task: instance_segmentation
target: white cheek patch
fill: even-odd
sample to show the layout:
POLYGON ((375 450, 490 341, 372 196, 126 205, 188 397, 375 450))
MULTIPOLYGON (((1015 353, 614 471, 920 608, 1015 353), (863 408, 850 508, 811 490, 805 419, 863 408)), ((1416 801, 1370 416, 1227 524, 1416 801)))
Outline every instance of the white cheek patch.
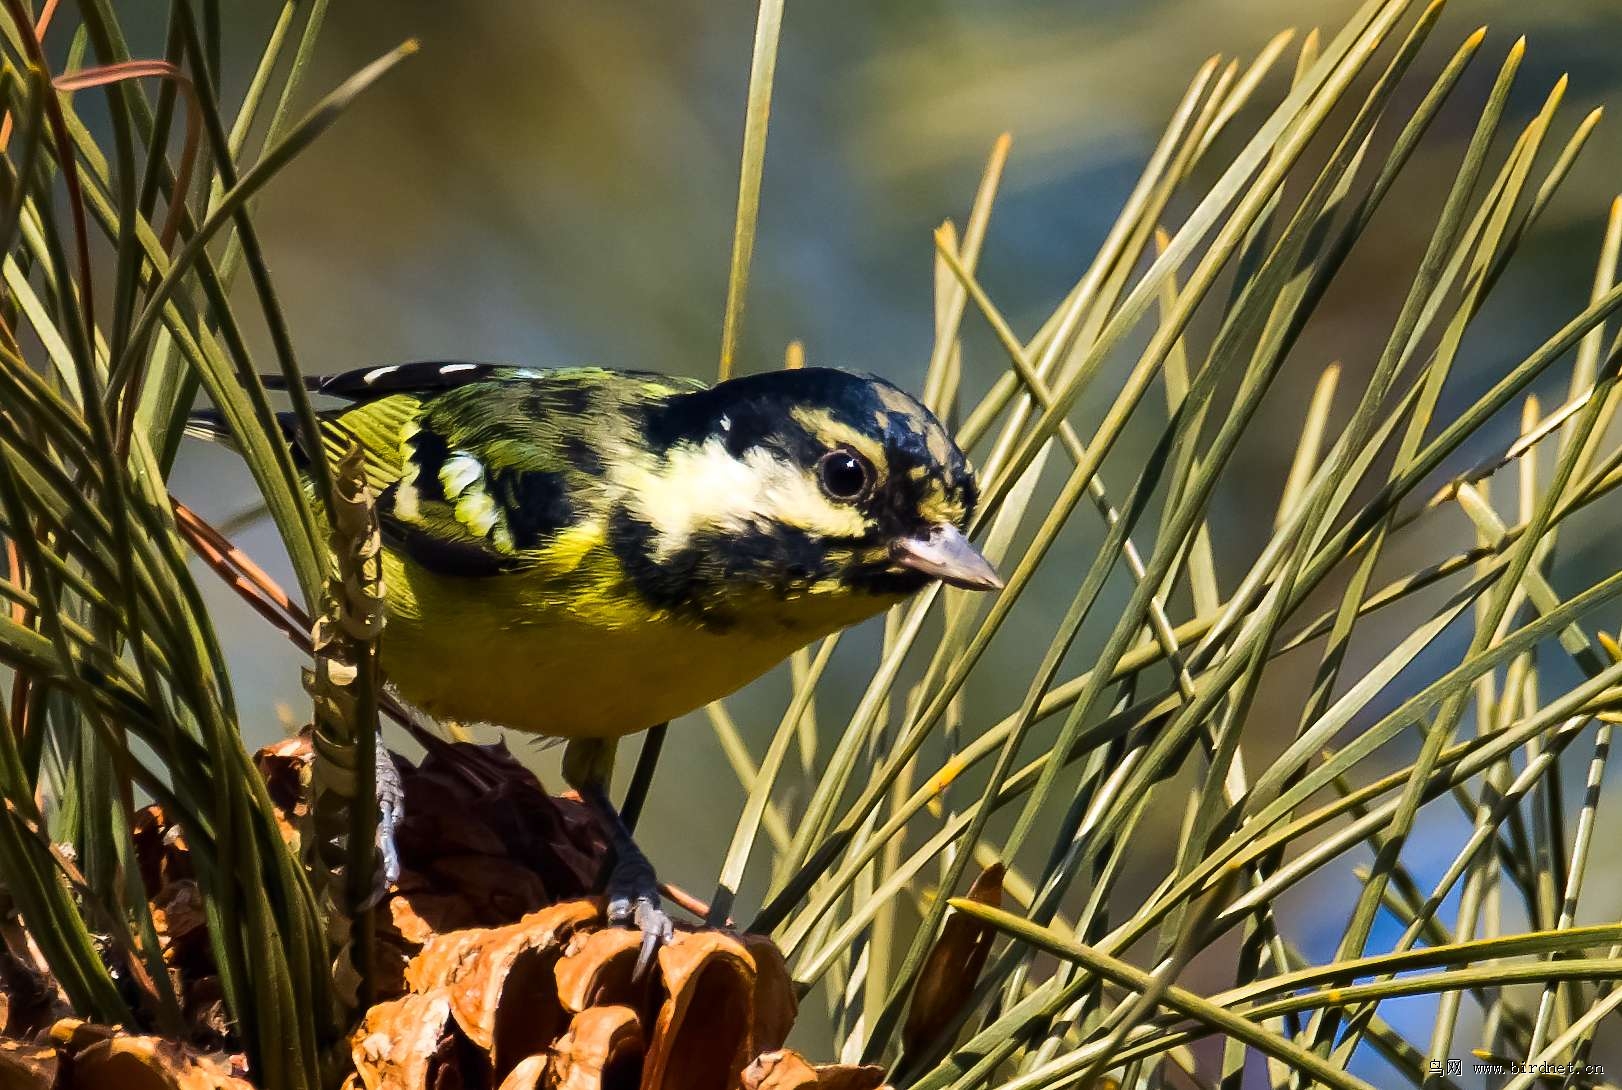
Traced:
POLYGON ((634 512, 656 530, 656 553, 663 558, 682 548, 695 533, 708 530, 739 532, 776 523, 824 536, 857 536, 865 531, 865 522, 856 510, 832 503, 804 471, 759 449, 751 449, 742 460, 733 456, 720 439, 711 439, 700 445, 685 444, 672 448, 665 463, 655 470, 637 469, 623 475, 634 512))
POLYGON ((832 501, 808 474, 770 457, 762 452, 761 457, 764 463, 757 468, 764 482, 765 508, 770 520, 819 536, 840 538, 861 536, 867 529, 866 521, 855 508, 832 501))
POLYGON ((720 440, 710 440, 700 445, 682 444, 672 448, 664 463, 652 469, 634 464, 621 466, 616 473, 629 494, 632 511, 655 530, 657 553, 664 557, 681 548, 698 528, 731 520, 742 520, 755 503, 758 484, 746 465, 729 454, 720 440))

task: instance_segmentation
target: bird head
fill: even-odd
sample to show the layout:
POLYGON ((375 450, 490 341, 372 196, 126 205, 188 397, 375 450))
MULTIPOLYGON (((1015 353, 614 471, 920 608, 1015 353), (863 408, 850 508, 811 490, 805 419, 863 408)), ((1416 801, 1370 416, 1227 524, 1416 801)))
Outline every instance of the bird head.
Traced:
POLYGON ((997 573, 964 534, 978 495, 972 469, 939 421, 920 402, 884 380, 828 369, 808 368, 747 376, 674 397, 650 409, 646 432, 649 459, 631 490, 616 536, 634 535, 645 564, 632 578, 676 595, 684 590, 711 614, 764 608, 790 625, 804 619, 824 629, 873 613, 937 580, 971 590, 1001 587, 997 573))

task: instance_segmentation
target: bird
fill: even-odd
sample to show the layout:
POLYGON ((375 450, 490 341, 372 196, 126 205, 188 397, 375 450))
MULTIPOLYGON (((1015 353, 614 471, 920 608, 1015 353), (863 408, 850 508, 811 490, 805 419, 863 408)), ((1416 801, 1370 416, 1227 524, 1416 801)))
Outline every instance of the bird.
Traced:
MULTIPOLYGON (((429 361, 358 369, 308 381, 309 390, 344 403, 320 413, 323 451, 308 451, 289 413, 280 420, 305 470, 316 455, 333 463, 359 445, 381 530, 385 621, 378 647, 384 676, 400 699, 432 717, 565 739, 563 776, 604 824, 614 854, 604 893, 609 922, 643 932, 642 966, 672 933, 653 868, 607 793, 617 738, 663 725, 743 687, 806 644, 888 609, 935 581, 975 591, 1002 588, 994 567, 965 535, 979 495, 974 471, 942 423, 919 401, 883 378, 830 368, 806 367, 743 375, 713 385, 653 372, 590 367, 533 368, 507 364, 429 361)), ((218 414, 193 414, 190 434, 230 442, 218 414)))

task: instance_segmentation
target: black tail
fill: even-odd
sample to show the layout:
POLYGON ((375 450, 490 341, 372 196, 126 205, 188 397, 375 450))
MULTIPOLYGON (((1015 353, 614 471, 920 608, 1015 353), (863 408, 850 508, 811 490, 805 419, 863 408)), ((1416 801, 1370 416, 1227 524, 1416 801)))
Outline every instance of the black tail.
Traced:
MULTIPOLYGON (((265 389, 275 391, 284 391, 290 388, 284 376, 279 374, 260 374, 260 380, 265 389)), ((328 380, 323 376, 303 376, 302 384, 305 390, 318 393, 322 392, 323 384, 328 380)))
MULTIPOLYGON (((507 364, 434 361, 420 361, 355 369, 327 376, 304 376, 301 384, 309 392, 361 403, 401 391, 426 394, 506 375, 532 376, 536 373, 507 364)), ((189 416, 185 434, 191 437, 238 447, 218 410, 199 410, 189 416)), ((279 427, 297 455, 303 456, 297 441, 297 430, 291 414, 281 413, 276 415, 279 427)), ((264 388, 271 391, 285 392, 290 386, 281 374, 259 376, 264 388)))
MULTIPOLYGON (((218 409, 199 409, 189 414, 182 433, 187 437, 220 444, 240 452, 240 447, 228 424, 218 409)), ((297 422, 292 412, 276 413, 275 419, 284 441, 291 447, 297 460, 302 460, 303 453, 297 440, 297 422)))
POLYGON ((194 411, 188 415, 183 433, 186 437, 217 443, 235 448, 234 437, 220 412, 215 409, 203 409, 194 411))

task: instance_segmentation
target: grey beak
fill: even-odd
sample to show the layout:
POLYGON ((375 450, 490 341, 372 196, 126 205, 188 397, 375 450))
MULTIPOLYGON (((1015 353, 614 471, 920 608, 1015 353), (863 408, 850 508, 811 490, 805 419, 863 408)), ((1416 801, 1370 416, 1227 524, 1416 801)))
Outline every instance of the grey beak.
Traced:
POLYGON ((892 560, 897 565, 935 577, 952 586, 974 590, 997 590, 1003 587, 1003 582, 986 559, 955 526, 943 524, 933 527, 926 534, 895 540, 890 547, 892 560))

